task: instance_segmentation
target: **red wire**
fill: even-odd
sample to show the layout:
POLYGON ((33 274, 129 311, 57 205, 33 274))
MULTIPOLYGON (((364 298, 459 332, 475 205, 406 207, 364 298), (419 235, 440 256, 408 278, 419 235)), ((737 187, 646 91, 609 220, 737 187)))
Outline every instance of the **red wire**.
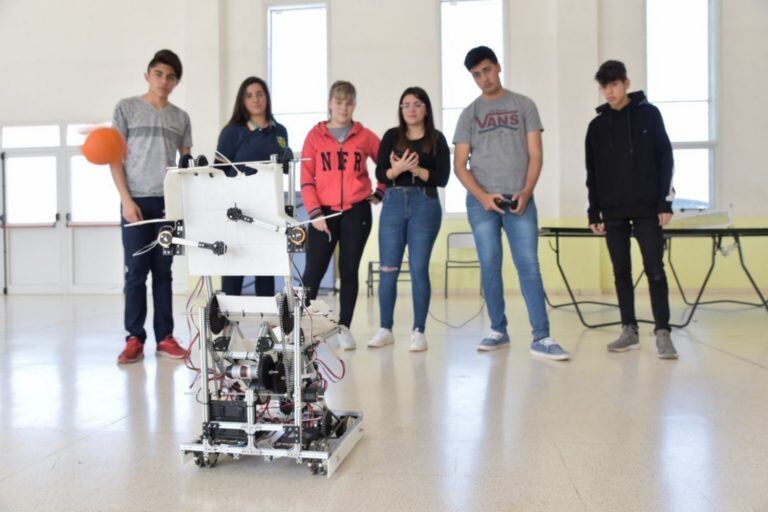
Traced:
POLYGON ((325 372, 329 374, 329 376, 333 382, 338 382, 344 378, 346 372, 344 360, 340 361, 342 370, 341 375, 339 375, 332 371, 328 365, 325 362, 318 358, 316 361, 325 369, 325 372))

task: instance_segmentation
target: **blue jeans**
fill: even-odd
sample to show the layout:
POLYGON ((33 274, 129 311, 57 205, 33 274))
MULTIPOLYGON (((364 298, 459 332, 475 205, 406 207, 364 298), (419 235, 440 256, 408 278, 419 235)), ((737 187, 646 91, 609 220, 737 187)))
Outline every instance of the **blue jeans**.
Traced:
POLYGON ((399 187, 387 189, 380 218, 379 232, 380 272, 379 298, 381 327, 391 329, 393 325, 393 315, 397 294, 397 283, 406 245, 408 249, 408 261, 412 286, 412 295, 414 312, 413 329, 424 332, 431 294, 431 288, 429 274, 429 262, 433 246, 440 228, 442 215, 439 199, 435 197, 429 197, 422 187, 399 187))
MULTIPOLYGON (((174 325, 172 313, 172 256, 162 256, 162 247, 156 246, 150 251, 134 258, 133 254, 157 239, 158 233, 163 224, 150 224, 132 227, 125 227, 126 221, 121 215, 122 237, 124 252, 125 279, 124 290, 125 299, 124 324, 129 336, 137 336, 144 343, 147 337, 144 325, 147 313, 147 294, 146 281, 150 271, 152 275, 152 291, 154 311, 153 316, 153 325, 156 342, 160 342, 168 335, 172 334, 174 325)), ((155 219, 164 217, 164 197, 142 197, 133 199, 140 208, 144 219, 155 219)))
POLYGON ((526 305, 534 341, 549 336, 549 323, 545 306, 545 299, 538 258, 538 234, 537 211, 533 197, 529 202, 523 214, 519 215, 507 212, 503 215, 493 211, 486 211, 472 195, 468 193, 466 202, 468 217, 473 233, 481 269, 482 288, 493 330, 502 333, 507 333, 507 319, 505 313, 504 288, 502 276, 502 258, 501 229, 505 230, 514 263, 519 277, 520 287, 526 305))

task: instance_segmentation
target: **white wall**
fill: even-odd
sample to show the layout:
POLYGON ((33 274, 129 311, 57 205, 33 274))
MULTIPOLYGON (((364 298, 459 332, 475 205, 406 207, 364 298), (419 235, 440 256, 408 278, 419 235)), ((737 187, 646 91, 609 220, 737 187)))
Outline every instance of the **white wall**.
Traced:
MULTIPOLYGON (((220 126, 228 115, 237 86, 244 77, 254 73, 266 78, 266 6, 277 3, 260 0, 176 0, 131 2, 75 0, 65 2, 8 0, 0 3, 0 65, 4 71, 0 86, 0 124, 99 120, 109 118, 114 104, 121 97, 144 92, 143 69, 154 51, 164 46, 177 50, 185 66, 184 78, 171 100, 191 112, 196 152, 212 153, 220 126)), ((506 0, 507 65, 504 78, 510 87, 535 98, 545 123, 545 168, 538 194, 543 217, 580 216, 584 208, 582 143, 585 127, 600 100, 591 77, 599 63, 608 58, 623 58, 638 89, 645 84, 644 0, 506 0)), ((415 83, 425 87, 440 105, 439 10, 438 0, 329 0, 329 79, 346 78, 356 83, 360 97, 357 117, 379 133, 394 123, 396 99, 404 87, 415 83)), ((768 105, 761 90, 768 75, 768 3, 762 0, 721 0, 719 8, 719 151, 716 195, 719 205, 735 204, 738 215, 764 214, 765 168, 760 150, 768 123, 768 105)))
MULTIPOLYGON (((145 88, 142 74, 153 53, 161 47, 181 48, 185 35, 179 22, 179 13, 185 2, 181 0, 128 2, 71 0, 65 2, 13 0, 0 2, 0 64, 3 70, 3 78, 0 82, 0 119, 5 124, 47 123, 62 121, 90 121, 110 119, 115 102, 123 97, 143 92, 145 88), (170 26, 166 20, 176 20, 170 26)), ((184 89, 174 100, 183 100, 184 89)))
POLYGON ((768 164, 765 157, 765 141, 768 134, 768 101, 765 89, 768 78, 768 2, 761 0, 721 0, 720 10, 719 59, 719 158, 717 168, 716 181, 721 207, 733 204, 736 215, 768 215, 768 164))
MULTIPOLYGON (((191 113, 195 153, 212 154, 220 127, 229 116, 237 87, 247 75, 267 76, 267 37, 266 10, 269 5, 295 3, 282 0, 136 0, 132 2, 76 0, 61 2, 34 0, 3 0, 0 5, 0 125, 101 121, 109 118, 117 99, 145 92, 143 75, 147 61, 158 48, 169 47, 180 55, 186 71, 171 100, 191 113)), ((536 100, 544 125, 545 164, 537 195, 541 219, 582 223, 585 206, 583 140, 586 126, 601 100, 592 77, 599 63, 611 57, 626 61, 635 88, 645 88, 645 0, 505 0, 506 85, 536 100)), ((403 87, 419 84, 430 93, 439 119, 440 93, 439 0, 328 0, 329 80, 349 79, 358 87, 359 99, 356 117, 379 134, 396 122, 396 104, 403 87)), ((719 0, 717 4, 717 103, 719 115, 715 186, 715 207, 734 205, 736 216, 768 216, 768 178, 763 149, 768 127, 768 105, 763 88, 768 78, 768 3, 764 0, 719 0)))

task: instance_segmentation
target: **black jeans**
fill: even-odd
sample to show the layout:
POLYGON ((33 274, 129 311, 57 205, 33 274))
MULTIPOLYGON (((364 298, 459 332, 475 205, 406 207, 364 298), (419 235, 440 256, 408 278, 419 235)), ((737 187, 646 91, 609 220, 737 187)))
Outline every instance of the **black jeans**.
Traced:
MULTIPOLYGON (((152 271, 152 288, 154 312, 153 324, 156 341, 160 342, 168 335, 173 333, 172 298, 172 276, 171 272, 172 256, 162 256, 161 247, 157 246, 147 253, 134 257, 133 254, 155 241, 163 224, 159 223, 125 228, 126 221, 121 215, 122 237, 124 253, 125 277, 124 293, 125 299, 124 324, 129 336, 136 336, 144 343, 147 336, 144 326, 147 313, 147 293, 146 282, 148 274, 152 271)), ((161 218, 164 216, 164 197, 159 197, 132 198, 139 207, 145 220, 161 218)))
MULTIPOLYGON (((340 246, 339 269, 341 282, 340 291, 340 324, 349 327, 353 315, 359 288, 359 267, 365 245, 371 230, 372 218, 370 203, 365 199, 340 215, 326 220, 331 236, 310 226, 309 231, 305 270, 303 276, 303 282, 307 290, 307 298, 311 300, 316 298, 321 280, 326 271, 337 242, 340 246)), ((334 213, 331 209, 322 208, 325 215, 334 213)))
POLYGON ((670 313, 668 295, 668 285, 663 263, 664 245, 662 229, 658 222, 658 216, 650 217, 617 219, 605 221, 606 239, 613 267, 622 325, 637 325, 634 304, 634 294, 631 263, 630 236, 634 235, 640 247, 645 272, 648 280, 652 310, 656 329, 669 329, 670 313))
MULTIPOLYGON (((254 285, 255 287, 255 296, 273 296, 275 293, 275 280, 273 276, 256 276, 254 285)), ((243 286, 244 276, 222 276, 222 291, 227 295, 241 295, 243 286)))

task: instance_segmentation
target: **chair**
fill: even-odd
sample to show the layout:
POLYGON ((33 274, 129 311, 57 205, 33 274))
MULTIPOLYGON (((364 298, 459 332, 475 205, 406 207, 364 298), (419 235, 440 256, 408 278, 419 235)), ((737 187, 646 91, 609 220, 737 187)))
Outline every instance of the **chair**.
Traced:
MULTIPOLYGON (((445 284, 444 295, 447 299, 449 284, 449 270, 462 269, 479 269, 480 265, 476 256, 472 259, 461 258, 454 255, 457 250, 464 249, 476 249, 474 238, 471 232, 454 232, 447 235, 447 246, 445 266, 445 284)), ((480 291, 482 295, 482 284, 480 291)))

